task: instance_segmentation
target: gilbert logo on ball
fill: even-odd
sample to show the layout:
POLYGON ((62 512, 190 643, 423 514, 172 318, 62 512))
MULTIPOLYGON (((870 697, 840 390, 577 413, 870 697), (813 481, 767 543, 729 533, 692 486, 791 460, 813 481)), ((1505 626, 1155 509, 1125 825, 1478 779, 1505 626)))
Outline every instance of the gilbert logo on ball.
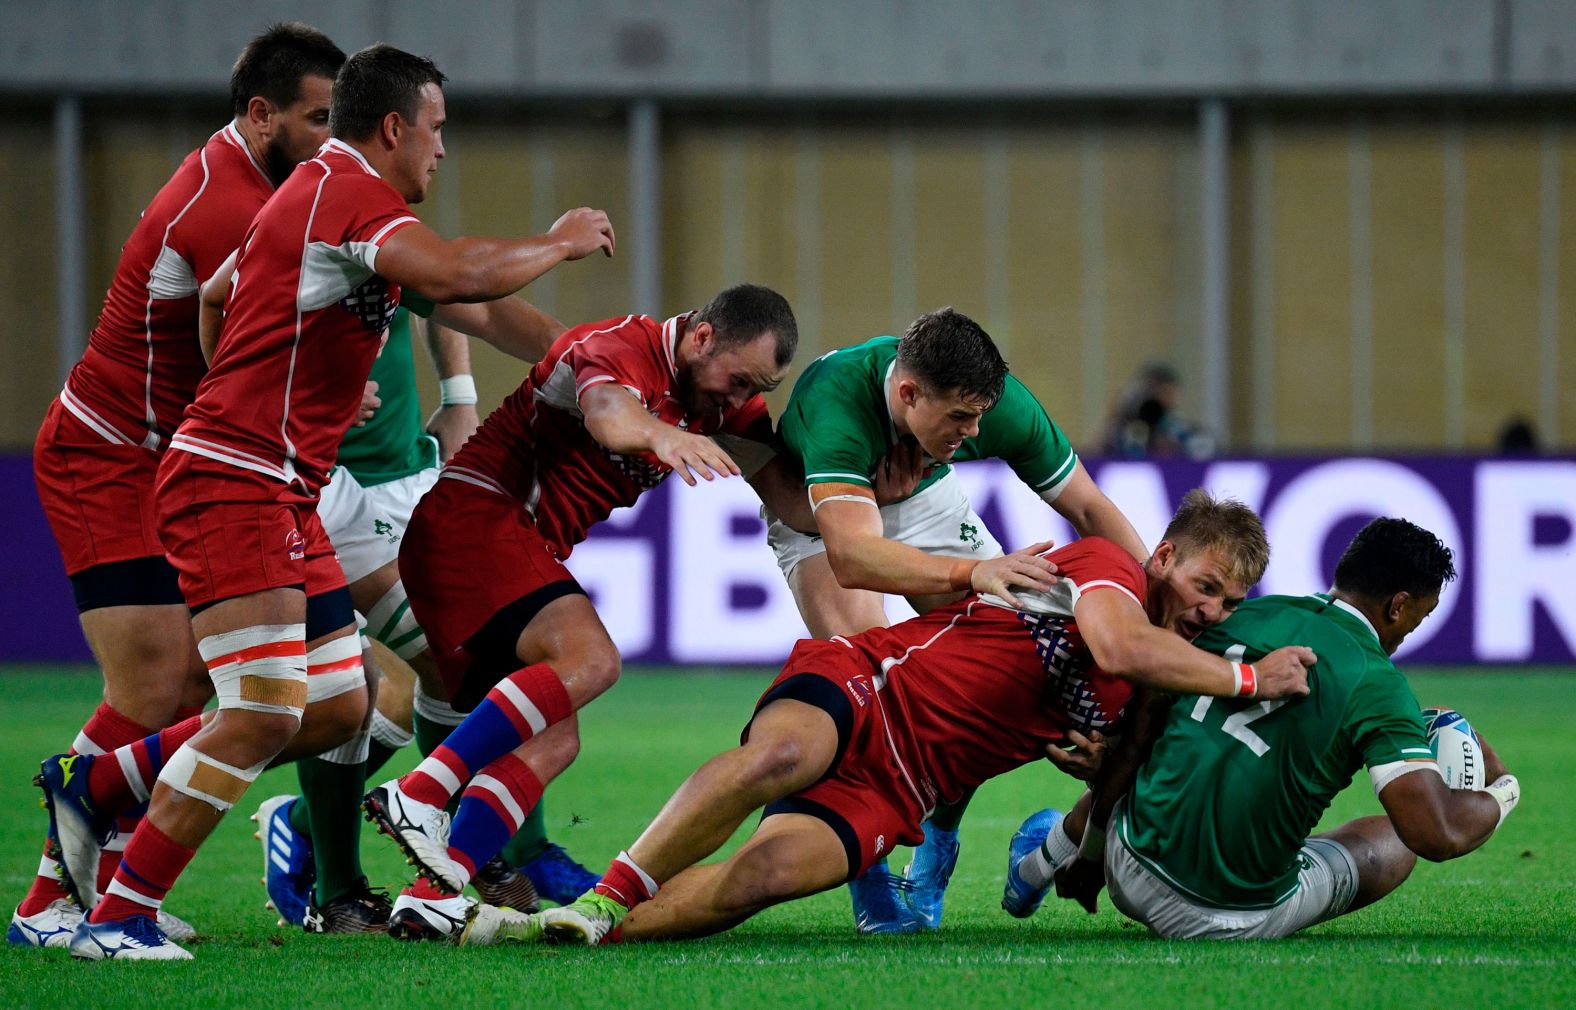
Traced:
POLYGON ((1462 789, 1481 789, 1485 785, 1483 751, 1469 723, 1458 711, 1441 708, 1430 708, 1423 711, 1430 747, 1447 786, 1462 789))

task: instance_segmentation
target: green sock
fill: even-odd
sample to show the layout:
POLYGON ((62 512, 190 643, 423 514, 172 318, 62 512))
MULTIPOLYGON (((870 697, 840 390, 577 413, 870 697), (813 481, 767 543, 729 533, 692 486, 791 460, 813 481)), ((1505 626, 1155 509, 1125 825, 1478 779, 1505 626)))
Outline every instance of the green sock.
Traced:
POLYGON ((501 855, 510 866, 519 867, 537 858, 545 849, 548 843, 545 823, 543 802, 539 802, 525 819, 517 833, 507 842, 502 850, 501 855))
POLYGON ((938 805, 932 814, 929 823, 945 831, 953 832, 957 830, 963 816, 974 794, 974 790, 970 790, 953 803, 943 803, 938 805))
POLYGON ((412 717, 415 740, 418 749, 423 757, 430 756, 433 751, 446 740, 455 727, 434 721, 417 712, 412 717))
POLYGON ((316 900, 319 907, 355 888, 363 877, 359 849, 361 826, 360 802, 366 779, 364 764, 339 764, 316 758, 305 758, 296 763, 304 801, 296 804, 297 811, 305 805, 310 828, 317 877, 315 889, 316 900))
POLYGON ((369 743, 369 753, 365 768, 366 782, 373 784, 378 784, 373 780, 377 774, 399 750, 375 739, 371 739, 369 743))

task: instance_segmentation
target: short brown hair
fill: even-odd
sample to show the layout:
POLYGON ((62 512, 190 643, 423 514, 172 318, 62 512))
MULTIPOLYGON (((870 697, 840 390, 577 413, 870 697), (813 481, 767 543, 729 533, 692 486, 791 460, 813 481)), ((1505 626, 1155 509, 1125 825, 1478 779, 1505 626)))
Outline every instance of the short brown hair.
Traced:
POLYGON ((232 109, 236 116, 244 115, 252 97, 262 96, 280 110, 299 100, 302 81, 307 76, 320 76, 333 80, 347 57, 326 35, 300 22, 281 22, 270 26, 249 42, 232 67, 230 82, 232 109))
POLYGON ((1196 550, 1218 549, 1228 557, 1230 577, 1250 588, 1262 578, 1270 557, 1270 548, 1261 519, 1251 508, 1236 499, 1216 498, 1203 488, 1189 490, 1165 531, 1163 539, 1172 542, 1181 554, 1196 550))
POLYGON ((399 113, 408 123, 416 120, 422 87, 431 84, 442 88, 447 79, 431 60, 378 42, 359 51, 346 59, 335 80, 330 111, 330 134, 338 139, 365 140, 377 133, 384 118, 391 112, 399 113))
POLYGON ((944 396, 956 393, 965 399, 983 401, 988 409, 1001 399, 1009 367, 986 331, 972 319, 949 306, 920 316, 908 328, 900 339, 897 354, 898 366, 918 382, 927 396, 944 396))

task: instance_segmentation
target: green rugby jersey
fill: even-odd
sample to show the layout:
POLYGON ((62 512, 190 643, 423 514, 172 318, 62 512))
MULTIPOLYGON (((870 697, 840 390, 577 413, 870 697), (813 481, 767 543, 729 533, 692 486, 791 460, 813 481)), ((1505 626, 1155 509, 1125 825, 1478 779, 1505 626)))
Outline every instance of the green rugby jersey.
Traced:
MULTIPOLYGON (((895 362, 899 337, 879 336, 857 345, 830 352, 811 363, 794 385, 780 424, 781 438, 803 463, 806 483, 846 483, 870 486, 876 465, 897 440, 886 393, 895 362)), ((1008 463, 1023 482, 1042 495, 1058 493, 1073 473, 1078 459, 1069 441, 1030 392, 1009 374, 1001 398, 981 417, 978 435, 964 440, 953 458, 957 462, 998 457, 1008 463)), ((950 465, 939 465, 922 479, 915 492, 925 489, 950 471, 950 465)))
POLYGON ((385 343, 370 372, 370 380, 379 383, 378 394, 382 402, 364 427, 350 426, 340 444, 337 462, 351 472, 364 487, 394 481, 437 465, 438 447, 436 440, 425 432, 416 382, 410 319, 411 310, 423 316, 431 312, 431 304, 415 300, 420 296, 406 296, 392 320, 385 343))
POLYGON ((1246 601, 1229 620, 1200 636, 1195 645, 1249 663, 1282 646, 1301 645, 1314 649, 1318 661, 1309 673, 1310 695, 1297 699, 1260 701, 1182 696, 1172 705, 1165 727, 1125 803, 1118 831, 1140 862, 1190 899, 1220 909, 1257 909, 1275 905, 1296 890, 1300 848, 1336 794, 1348 785, 1360 767, 1431 758, 1418 701, 1363 616, 1323 594, 1303 597, 1272 596, 1246 601))

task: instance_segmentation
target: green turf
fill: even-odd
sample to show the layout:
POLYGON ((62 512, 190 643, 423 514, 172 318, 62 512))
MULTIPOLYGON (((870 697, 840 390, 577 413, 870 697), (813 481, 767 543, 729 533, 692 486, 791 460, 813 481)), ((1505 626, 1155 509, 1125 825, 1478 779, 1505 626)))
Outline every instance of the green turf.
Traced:
MULTIPOLYGON (((693 1010, 714 1006, 1147 1006, 1410 1007, 1442 1001, 1492 1008, 1576 1006, 1576 859, 1567 787, 1560 784, 1576 697, 1576 675, 1492 672, 1412 677, 1421 700, 1465 710, 1523 781, 1526 799, 1498 837, 1469 857, 1444 865, 1423 864, 1398 893, 1380 904, 1289 940, 1228 945, 1153 941, 1106 906, 1094 918, 1054 901, 1028 922, 1013 921, 997 908, 1005 843, 1021 817, 1039 806, 1068 804, 1077 788, 1043 763, 984 786, 963 825, 963 856, 949 896, 945 928, 932 936, 856 939, 843 891, 771 910, 727 937, 706 941, 577 951, 558 949, 458 949, 398 944, 381 937, 314 937, 273 927, 258 881, 261 855, 245 817, 263 797, 295 787, 292 772, 269 772, 200 854, 168 903, 204 931, 191 964, 72 963, 63 951, 0 951, 0 1007, 135 1007, 678 1006, 693 1010)), ((597 869, 634 836, 686 773, 734 740, 765 675, 631 675, 584 715, 582 757, 549 795, 549 828, 580 858, 597 869)), ((0 748, 0 803, 12 814, 0 822, 0 879, 10 902, 20 899, 35 866, 44 817, 29 782, 36 760, 67 743, 95 698, 96 682, 86 671, 0 672, 6 705, 0 748)), ((377 882, 398 887, 404 869, 389 843, 367 833, 367 867, 377 882)), ((1365 778, 1338 799, 1331 821, 1377 811, 1365 778)))

